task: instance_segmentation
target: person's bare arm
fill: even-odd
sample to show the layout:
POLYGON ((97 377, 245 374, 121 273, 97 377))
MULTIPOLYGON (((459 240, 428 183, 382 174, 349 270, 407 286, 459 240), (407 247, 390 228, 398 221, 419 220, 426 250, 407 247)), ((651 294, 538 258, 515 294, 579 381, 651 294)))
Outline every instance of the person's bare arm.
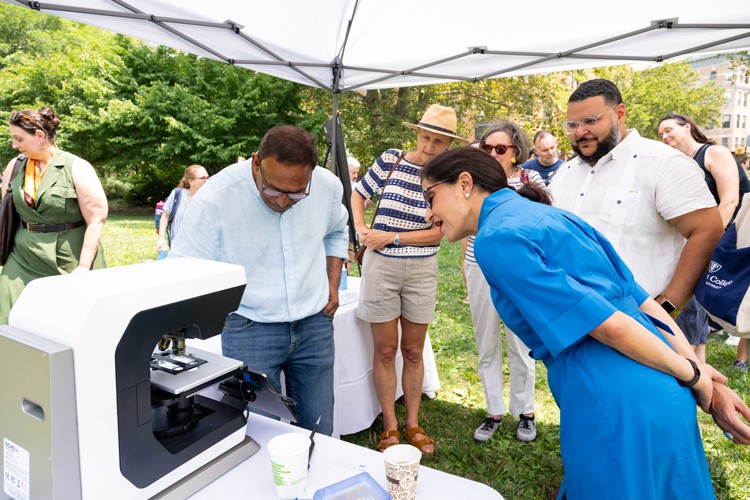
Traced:
POLYGON ((726 227, 729 223, 739 202, 739 175, 736 163, 729 150, 722 146, 711 146, 706 153, 705 160, 706 168, 714 178, 719 198, 718 210, 719 210, 723 226, 726 227))
MULTIPOLYGON (((686 358, 671 349, 655 335, 631 317, 621 312, 617 311, 601 324, 591 331, 589 335, 637 362, 663 372, 683 381, 690 381, 694 375, 693 367, 686 358)), ((711 377, 706 373, 710 370, 701 368, 700 380, 691 388, 698 403, 705 412, 709 411, 713 389, 711 377)), ((695 361, 694 354, 689 358, 695 361)))
POLYGON ((712 252, 724 232, 724 228, 717 207, 712 207, 693 211, 669 220, 687 241, 683 249, 672 277, 662 294, 676 306, 681 309, 688 301, 698 280, 707 267, 712 252))
POLYGON ((73 163, 72 175, 79 206, 87 226, 84 237, 82 249, 79 258, 79 265, 77 270, 86 270, 90 269, 96 255, 100 238, 108 213, 107 199, 100 181, 93 167, 86 160, 78 159, 73 163))

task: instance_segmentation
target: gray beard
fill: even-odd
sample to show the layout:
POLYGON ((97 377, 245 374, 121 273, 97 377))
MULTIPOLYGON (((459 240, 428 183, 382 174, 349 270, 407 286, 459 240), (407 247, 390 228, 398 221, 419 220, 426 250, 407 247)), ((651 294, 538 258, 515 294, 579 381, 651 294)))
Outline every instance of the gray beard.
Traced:
POLYGON ((593 166, 600 159, 609 153, 619 142, 619 128, 617 123, 613 121, 610 133, 604 140, 599 142, 597 148, 592 155, 588 156, 581 153, 581 152, 576 146, 571 144, 571 146, 575 153, 583 160, 593 166))

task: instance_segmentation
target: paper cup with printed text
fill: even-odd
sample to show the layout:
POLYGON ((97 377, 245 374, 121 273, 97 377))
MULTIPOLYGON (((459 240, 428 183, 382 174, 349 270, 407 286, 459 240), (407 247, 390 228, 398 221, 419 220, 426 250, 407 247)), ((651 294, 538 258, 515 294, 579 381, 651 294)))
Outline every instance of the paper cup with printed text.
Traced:
POLYGON ((272 438, 268 443, 267 447, 271 460, 271 465, 275 484, 278 497, 282 499, 293 499, 303 495, 307 478, 310 441, 308 436, 297 433, 287 433, 272 438))
POLYGON ((422 455, 419 449, 413 446, 404 444, 399 444, 387 448, 383 453, 384 458, 388 492, 391 496, 393 500, 414 500, 416 497, 417 483, 419 468, 419 463, 422 455))

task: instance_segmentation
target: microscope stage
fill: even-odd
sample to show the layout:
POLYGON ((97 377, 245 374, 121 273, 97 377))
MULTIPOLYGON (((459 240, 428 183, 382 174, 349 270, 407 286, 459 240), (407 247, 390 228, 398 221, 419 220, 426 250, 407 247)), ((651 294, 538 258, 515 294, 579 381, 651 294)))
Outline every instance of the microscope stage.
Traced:
POLYGON ((153 385, 165 391, 175 395, 182 394, 192 389, 202 388, 221 377, 243 367, 243 362, 191 347, 189 347, 189 353, 196 357, 207 361, 206 363, 194 368, 180 373, 174 374, 161 370, 152 370, 150 380, 153 385))

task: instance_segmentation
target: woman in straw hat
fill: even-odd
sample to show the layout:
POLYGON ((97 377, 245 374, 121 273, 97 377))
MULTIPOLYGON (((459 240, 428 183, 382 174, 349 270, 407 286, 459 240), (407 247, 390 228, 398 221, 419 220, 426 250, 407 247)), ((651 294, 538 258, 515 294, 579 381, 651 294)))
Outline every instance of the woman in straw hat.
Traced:
POLYGON ((379 402, 383 411, 384 429, 376 449, 380 451, 400 442, 395 406, 397 383, 395 360, 399 345, 399 323, 402 331, 400 346, 403 357, 402 384, 406 409, 405 438, 424 454, 433 454, 434 442, 419 425, 418 418, 424 371, 422 355, 428 324, 434 319, 438 270, 436 255, 441 237, 440 231, 425 220, 426 205, 421 194, 420 171, 425 162, 450 148, 454 140, 469 142, 456 135, 457 119, 454 109, 434 104, 427 109, 419 123, 403 123, 417 132, 417 147, 414 152, 391 149, 384 152, 356 185, 351 200, 354 223, 360 242, 367 246, 363 261, 359 318, 370 323, 374 342, 374 380, 379 402), (364 212, 365 202, 376 196, 381 197, 371 229, 365 222, 364 212))

